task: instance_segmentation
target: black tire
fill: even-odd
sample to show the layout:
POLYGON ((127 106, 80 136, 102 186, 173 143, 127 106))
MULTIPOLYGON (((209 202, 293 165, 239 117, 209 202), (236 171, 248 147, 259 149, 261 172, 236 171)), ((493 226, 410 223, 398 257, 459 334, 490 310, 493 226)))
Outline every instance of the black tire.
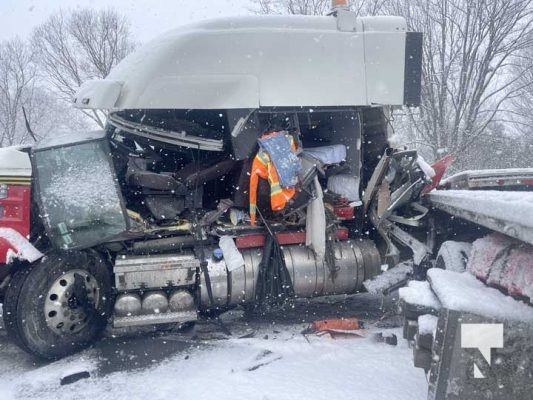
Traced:
MULTIPOLYGON (((55 359, 71 354, 87 346, 96 340, 104 329, 111 310, 111 278, 110 269, 105 261, 95 254, 82 252, 70 252, 61 254, 51 254, 35 264, 17 272, 14 276, 6 292, 6 299, 4 303, 4 320, 8 336, 22 349, 40 358, 55 359), (76 314, 76 321, 69 326, 74 333, 64 332, 53 327, 54 323, 50 313, 46 315, 45 304, 61 304, 60 310, 64 309, 71 315, 76 314), (65 302, 54 303, 50 301, 52 297, 49 292, 59 282, 66 282, 63 290, 66 295, 76 292, 81 300, 85 295, 85 301, 80 301, 71 294, 66 307, 65 302), (93 304, 84 292, 92 292, 93 304), (81 284, 77 281, 77 285, 70 283, 82 276, 81 284), (80 293, 79 288, 83 289, 80 293)), ((67 317, 58 315, 62 322, 67 317)))
POLYGON ((444 241, 442 244, 437 255, 435 267, 456 272, 465 272, 472 247, 472 243, 452 241, 444 241))
POLYGON ((28 352, 29 351, 21 340, 16 327, 17 325, 16 310, 22 286, 27 276, 31 270, 31 265, 23 265, 14 272, 13 271, 12 276, 4 295, 3 308, 3 320, 8 338, 19 347, 28 352))

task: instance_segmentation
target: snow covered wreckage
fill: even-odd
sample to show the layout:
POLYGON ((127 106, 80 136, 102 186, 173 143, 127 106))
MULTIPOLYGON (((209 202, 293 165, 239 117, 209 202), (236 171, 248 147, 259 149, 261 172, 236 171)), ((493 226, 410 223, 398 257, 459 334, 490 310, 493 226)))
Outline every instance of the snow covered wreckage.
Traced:
POLYGON ((418 104, 420 88, 420 34, 406 32, 405 20, 396 17, 356 18, 353 13, 341 10, 335 17, 254 17, 214 20, 175 30, 149 43, 124 60, 105 80, 86 82, 74 99, 77 107, 110 110, 106 130, 47 138, 29 149, 2 151, 2 201, 0 268, 5 326, 11 337, 27 352, 52 359, 75 351, 94 340, 108 321, 116 328, 195 321, 199 310, 221 310, 240 304, 267 306, 291 296, 306 297, 361 291, 363 281, 379 273, 383 260, 376 244, 360 233, 369 229, 363 217, 359 187, 364 187, 386 146, 388 105, 418 104))
MULTIPOLYGON (((414 151, 389 149, 388 141, 390 108, 419 105, 422 34, 408 31, 400 17, 359 17, 341 8, 329 17, 243 17, 203 22, 170 32, 144 46, 126 59, 104 80, 86 82, 75 98, 75 107, 109 110, 106 130, 45 139, 30 149, 2 149, 0 155, 0 283, 7 334, 22 348, 38 357, 55 358, 74 352, 95 340, 107 324, 119 328, 195 321, 199 312, 215 313, 239 305, 269 309, 289 298, 351 293, 363 290, 363 282, 380 274, 384 264, 395 265, 403 258, 412 257, 421 270, 432 265, 432 252, 454 234, 458 220, 451 220, 441 211, 431 213, 419 198, 438 184, 449 158, 430 168, 414 151)), ((477 229, 470 241, 490 231, 477 229)))

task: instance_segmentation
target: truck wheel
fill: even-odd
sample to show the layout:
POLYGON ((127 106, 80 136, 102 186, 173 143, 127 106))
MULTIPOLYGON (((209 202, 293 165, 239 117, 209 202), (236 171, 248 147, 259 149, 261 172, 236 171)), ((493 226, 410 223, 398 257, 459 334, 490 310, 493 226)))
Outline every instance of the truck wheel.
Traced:
POLYGON ((465 271, 472 247, 472 243, 453 241, 444 241, 442 244, 437 255, 435 267, 458 272, 463 272, 465 271))
POLYGON ((4 305, 4 317, 7 334, 24 350, 38 357, 48 359, 56 359, 75 352, 87 346, 97 338, 104 328, 111 309, 111 295, 110 272, 106 262, 96 255, 78 252, 75 253, 51 254, 42 261, 18 272, 14 277, 6 293, 6 301, 4 305))
POLYGON ((28 351, 18 335, 15 327, 16 325, 16 308, 23 283, 31 269, 27 264, 19 268, 12 275, 4 296, 3 307, 3 320, 5 329, 9 339, 19 347, 27 351, 28 351))

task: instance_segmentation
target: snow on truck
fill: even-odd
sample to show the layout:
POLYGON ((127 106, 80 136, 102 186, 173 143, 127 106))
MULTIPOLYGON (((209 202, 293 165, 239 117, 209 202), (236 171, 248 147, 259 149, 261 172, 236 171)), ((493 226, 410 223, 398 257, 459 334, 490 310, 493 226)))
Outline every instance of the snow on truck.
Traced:
MULTIPOLYGON (((388 290, 406 285, 401 294, 406 317, 405 338, 416 342, 419 316, 426 322, 454 306, 434 297, 441 280, 468 279, 473 275, 506 293, 502 297, 530 313, 533 285, 531 194, 533 170, 473 171, 440 182, 451 156, 429 166, 415 151, 389 148, 389 118, 392 107, 420 105, 422 33, 408 32, 403 17, 361 17, 341 7, 326 17, 269 16, 221 19, 187 26, 151 41, 121 62, 106 79, 84 83, 73 100, 77 108, 108 110, 109 116, 105 130, 46 138, 30 148, 0 149, 0 287, 6 331, 19 347, 39 357, 56 358, 76 351, 95 340, 107 324, 115 329, 194 322, 200 313, 216 313, 238 305, 273 310, 287 299, 353 293, 362 290, 388 290), (505 202, 517 200, 520 212, 514 212, 505 202), (416 299, 429 299, 429 304, 416 304, 416 299)), ((415 362, 422 357, 428 370, 433 350, 416 345, 415 362)))
MULTIPOLYGON (((407 32, 405 20, 397 17, 356 18, 355 14, 341 9, 332 17, 253 17, 222 19, 188 26, 151 41, 121 62, 106 79, 86 82, 75 96, 75 107, 108 110, 109 116, 105 130, 49 137, 26 149, 2 149, 0 237, 1 282, 5 327, 10 337, 23 349, 39 357, 56 358, 73 352, 93 341, 108 324, 115 329, 194 322, 199 311, 213 314, 241 304, 266 309, 288 298, 350 293, 362 290, 364 281, 380 273, 383 261, 379 243, 363 234, 371 228, 365 218, 359 189, 366 186, 387 144, 389 106, 418 105, 420 93, 421 34, 407 32)), ((428 182, 418 166, 414 152, 404 155, 412 161, 410 170, 424 185, 428 182)))

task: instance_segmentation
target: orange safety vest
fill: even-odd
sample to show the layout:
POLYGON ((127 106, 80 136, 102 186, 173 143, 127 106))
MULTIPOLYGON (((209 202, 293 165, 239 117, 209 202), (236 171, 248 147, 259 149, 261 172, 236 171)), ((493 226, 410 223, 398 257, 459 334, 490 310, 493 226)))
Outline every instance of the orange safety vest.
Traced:
MULTIPOLYGON (((288 201, 294 197, 296 191, 295 187, 286 188, 282 188, 279 182, 279 178, 276 169, 269 156, 266 152, 259 150, 253 161, 251 169, 249 196, 249 204, 251 225, 256 225, 257 195, 258 178, 267 179, 270 185, 270 191, 271 209, 276 212, 284 209, 288 201)), ((291 140, 292 149, 295 151, 295 143, 291 140)), ((265 134, 263 137, 269 136, 265 134)))

